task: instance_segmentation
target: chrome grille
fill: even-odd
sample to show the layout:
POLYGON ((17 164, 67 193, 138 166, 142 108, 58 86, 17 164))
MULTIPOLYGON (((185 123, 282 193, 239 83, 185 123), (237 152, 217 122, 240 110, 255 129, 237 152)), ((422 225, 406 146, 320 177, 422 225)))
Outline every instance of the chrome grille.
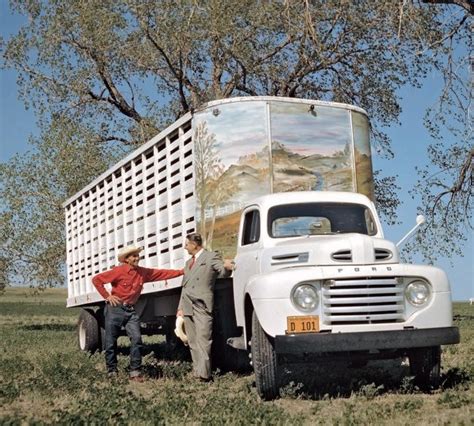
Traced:
POLYGON ((352 260, 352 255, 351 250, 341 250, 331 254, 331 258, 336 261, 342 261, 351 262, 352 260))
POLYGON ((395 277, 387 278, 351 279, 329 280, 324 283, 322 288, 323 314, 323 323, 328 324, 366 324, 404 322, 404 307, 403 284, 398 282, 395 277))
POLYGON ((376 261, 387 260, 391 258, 392 257, 392 253, 391 251, 386 249, 382 249, 376 248, 374 253, 376 261))

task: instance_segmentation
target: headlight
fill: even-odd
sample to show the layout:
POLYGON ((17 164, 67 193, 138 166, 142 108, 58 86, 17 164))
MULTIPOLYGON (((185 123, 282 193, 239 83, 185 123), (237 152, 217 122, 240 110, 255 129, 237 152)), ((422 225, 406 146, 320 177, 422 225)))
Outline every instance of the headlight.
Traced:
POLYGON ((310 311, 316 308, 319 302, 318 292, 316 288, 312 285, 307 283, 298 285, 293 289, 291 297, 293 304, 298 308, 304 311, 310 311))
POLYGON ((431 294, 431 290, 429 285, 424 281, 420 280, 411 281, 407 286, 405 290, 405 295, 407 299, 412 305, 416 306, 420 306, 428 301, 431 294))

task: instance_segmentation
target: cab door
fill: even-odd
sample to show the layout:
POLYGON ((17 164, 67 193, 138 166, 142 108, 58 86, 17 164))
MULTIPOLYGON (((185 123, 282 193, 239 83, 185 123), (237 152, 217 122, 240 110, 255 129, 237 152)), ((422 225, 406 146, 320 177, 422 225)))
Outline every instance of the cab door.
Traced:
POLYGON ((244 307, 244 300, 245 288, 251 277, 260 273, 260 258, 262 250, 261 214, 257 206, 251 206, 244 211, 241 218, 241 222, 237 254, 235 261, 236 265, 234 273, 234 298, 237 326, 245 326, 244 307))

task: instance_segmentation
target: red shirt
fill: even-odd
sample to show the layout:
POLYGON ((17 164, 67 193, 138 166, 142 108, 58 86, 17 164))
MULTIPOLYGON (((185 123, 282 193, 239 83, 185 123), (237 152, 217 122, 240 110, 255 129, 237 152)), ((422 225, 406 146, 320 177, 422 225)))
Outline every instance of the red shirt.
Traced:
POLYGON ((111 294, 118 297, 124 302, 128 304, 135 304, 141 293, 144 283, 170 279, 183 275, 183 270, 159 269, 155 269, 140 267, 133 268, 127 264, 122 264, 109 270, 96 275, 92 278, 92 282, 101 296, 106 300, 110 295, 104 287, 105 284, 110 283, 112 286, 111 294))

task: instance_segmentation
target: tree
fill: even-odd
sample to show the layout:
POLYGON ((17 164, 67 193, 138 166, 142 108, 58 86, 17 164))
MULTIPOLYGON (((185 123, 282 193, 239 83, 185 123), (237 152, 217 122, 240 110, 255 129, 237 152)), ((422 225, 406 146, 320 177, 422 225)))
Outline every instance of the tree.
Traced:
POLYGON ((421 0, 425 3, 436 4, 454 4, 459 6, 470 12, 471 15, 474 14, 474 3, 470 0, 421 0))
POLYGON ((209 204, 212 209, 212 214, 210 226, 206 237, 207 247, 212 250, 213 238, 216 218, 218 210, 224 203, 232 198, 238 190, 239 188, 238 182, 225 173, 224 165, 220 164, 215 168, 215 176, 209 184, 210 195, 209 200, 209 204))
POLYGON ((64 212, 60 204, 88 183, 112 162, 124 153, 97 143, 95 136, 90 130, 82 128, 69 120, 54 120, 48 129, 38 139, 30 141, 35 149, 26 156, 17 155, 7 164, 0 164, 0 172, 2 207, 0 214, 0 240, 1 244, 0 259, 0 278, 6 281, 7 275, 11 284, 19 283, 45 287, 63 283, 65 245, 64 230, 64 212))
POLYGON ((208 132, 207 123, 204 121, 197 124, 194 134, 194 167, 197 202, 200 214, 199 219, 199 231, 203 238, 207 237, 206 220, 206 207, 209 206, 212 195, 212 182, 217 179, 217 175, 221 168, 215 145, 216 143, 215 134, 208 132))
POLYGON ((413 191, 417 195, 421 195, 422 204, 426 207, 423 212, 427 218, 427 225, 408 246, 408 253, 420 252, 426 259, 432 261, 440 255, 450 258, 454 254, 464 256, 463 243, 467 241, 472 234, 472 209, 473 160, 474 148, 465 140, 448 147, 441 141, 430 146, 428 152, 432 166, 419 169, 419 179, 413 191))
POLYGON ((396 90, 404 84, 420 85, 427 71, 439 62, 438 54, 444 54, 438 42, 455 24, 433 8, 417 6, 410 2, 360 2, 331 0, 322 2, 257 2, 250 0, 227 2, 221 0, 166 2, 151 2, 147 0, 108 0, 68 1, 12 0, 13 9, 29 15, 30 21, 17 36, 11 38, 4 48, 5 64, 18 70, 20 77, 19 85, 23 98, 31 101, 40 112, 58 112, 95 125, 103 140, 115 140, 127 143, 142 143, 157 126, 156 117, 172 117, 164 111, 173 111, 176 117, 209 100, 239 95, 269 95, 313 98, 353 103, 365 108, 376 124, 374 131, 382 147, 388 150, 388 141, 377 129, 396 121, 399 111, 396 90), (143 80, 148 80, 156 95, 153 99, 144 89, 143 80))
MULTIPOLYGON (((464 254, 463 245, 472 234, 473 190, 473 156, 474 152, 471 115, 473 94, 473 59, 468 52, 456 58, 454 47, 460 44, 465 34, 459 29, 466 28, 469 32, 469 27, 465 24, 468 20, 468 16, 474 14, 474 3, 462 0, 422 0, 426 3, 437 4, 456 4, 470 13, 457 13, 459 24, 446 34, 442 40, 448 47, 445 58, 437 64, 437 70, 444 78, 445 84, 437 102, 427 110, 425 117, 425 126, 435 140, 428 148, 429 165, 418 168, 418 179, 412 191, 412 195, 421 199, 420 210, 427 216, 427 225, 408 246, 408 253, 421 253, 425 259, 432 261, 441 255, 447 257, 464 254), (455 140, 450 146, 445 140, 449 136, 455 140)), ((472 21, 470 27, 472 33, 472 21)))
POLYGON ((4 293, 5 289, 8 285, 8 274, 7 270, 8 266, 8 258, 6 258, 2 256, 1 258, 0 256, 0 295, 4 293))
MULTIPOLYGON (((311 98, 355 104, 365 109, 371 118, 374 147, 383 155, 391 156, 390 143, 383 128, 397 122, 400 111, 397 89, 405 85, 419 87, 430 70, 441 70, 447 78, 455 74, 444 65, 452 50, 452 43, 467 43, 469 39, 468 12, 456 6, 426 5, 414 0, 372 2, 343 0, 285 1, 261 2, 246 0, 236 2, 220 0, 193 1, 189 0, 152 2, 144 0, 11 0, 11 8, 29 17, 27 25, 2 45, 3 66, 18 70, 20 96, 37 111, 40 126, 46 131, 55 117, 87 130, 89 142, 94 140, 100 153, 109 145, 128 148, 142 143, 175 118, 209 100, 246 95, 269 95, 311 98)), ((396 198, 381 194, 379 200, 382 208, 393 215, 396 198)), ((16 160, 4 166, 4 176, 21 172, 16 160)), ((11 202, 4 211, 13 219, 20 214, 19 206, 11 202)), ((445 97, 452 101, 466 88, 455 86, 445 97)), ((58 269, 63 257, 57 257, 50 270, 58 269)), ((11 178, 2 184, 6 191, 15 180, 11 178)))

